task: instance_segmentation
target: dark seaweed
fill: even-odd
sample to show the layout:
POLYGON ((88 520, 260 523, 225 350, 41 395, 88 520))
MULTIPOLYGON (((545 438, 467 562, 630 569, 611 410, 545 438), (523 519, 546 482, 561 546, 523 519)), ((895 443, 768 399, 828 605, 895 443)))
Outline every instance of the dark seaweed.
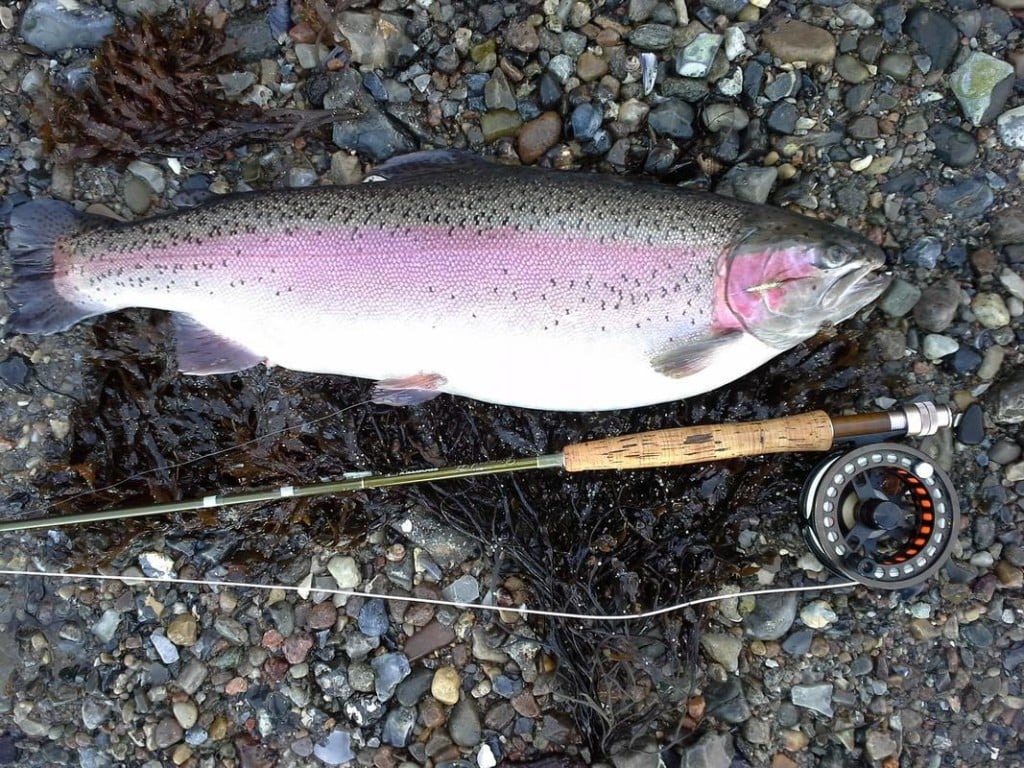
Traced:
MULTIPOLYGON (((91 386, 73 417, 71 458, 42 476, 37 490, 64 512, 319 480, 359 468, 385 472, 552 452, 571 442, 607 435, 694 423, 777 417, 820 407, 827 398, 831 408, 857 405, 847 401, 848 372, 838 361, 860 358, 855 333, 810 341, 736 385, 689 401, 624 412, 569 414, 518 410, 445 396, 408 410, 367 404, 370 382, 259 368, 239 374, 199 378, 180 375, 169 364, 163 333, 136 313, 122 313, 92 327, 91 386)), ((77 565, 92 564, 99 550, 113 566, 124 567, 155 540, 163 540, 197 573, 218 565, 254 580, 276 581, 310 543, 362 538, 367 532, 384 529, 390 541, 400 537, 386 525, 415 503, 479 542, 495 586, 514 575, 526 582, 532 607, 608 614, 644 610, 707 594, 747 565, 735 544, 739 531, 752 525, 791 549, 800 548, 797 500, 801 483, 819 457, 786 455, 667 470, 576 475, 539 471, 312 500, 302 500, 84 527, 68 537, 66 559, 77 565)), ((598 756, 614 743, 648 734, 653 719, 682 742, 689 734, 678 719, 692 685, 696 634, 708 608, 623 624, 552 620, 532 622, 552 658, 579 740, 598 756)), ((860 381, 854 390, 867 399, 879 384, 860 381)))

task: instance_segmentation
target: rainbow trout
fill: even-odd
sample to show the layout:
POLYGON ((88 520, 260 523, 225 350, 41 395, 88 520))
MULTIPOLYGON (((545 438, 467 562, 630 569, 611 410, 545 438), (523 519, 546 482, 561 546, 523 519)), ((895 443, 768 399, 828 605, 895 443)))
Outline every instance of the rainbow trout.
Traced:
POLYGON ((418 153, 383 165, 367 184, 282 190, 230 196, 200 207, 126 224, 83 214, 59 201, 39 200, 14 208, 8 242, 14 266, 9 328, 22 333, 54 333, 93 316, 132 306, 173 312, 178 367, 188 374, 236 372, 259 363, 377 380, 376 401, 415 404, 443 392, 523 407, 562 410, 605 410, 638 406, 692 396, 731 382, 829 325, 844 320, 878 297, 889 279, 874 273, 885 263, 881 249, 856 234, 779 209, 613 177, 499 166, 453 153, 418 153))

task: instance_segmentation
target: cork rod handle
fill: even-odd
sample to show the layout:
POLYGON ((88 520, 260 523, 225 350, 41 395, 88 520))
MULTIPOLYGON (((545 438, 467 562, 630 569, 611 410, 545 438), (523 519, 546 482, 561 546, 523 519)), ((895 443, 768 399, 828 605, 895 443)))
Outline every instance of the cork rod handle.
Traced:
POLYGON ((586 442, 569 446, 563 451, 565 469, 570 472, 611 469, 639 469, 690 464, 761 454, 803 451, 825 451, 833 446, 833 428, 831 418, 821 410, 810 413, 770 420, 666 429, 586 442))

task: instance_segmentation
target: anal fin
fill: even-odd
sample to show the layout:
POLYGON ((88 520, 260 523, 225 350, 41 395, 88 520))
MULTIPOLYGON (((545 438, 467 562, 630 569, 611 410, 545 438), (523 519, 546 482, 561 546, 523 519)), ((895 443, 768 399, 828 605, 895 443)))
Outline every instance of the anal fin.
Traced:
POLYGON ((677 345, 656 356, 652 361, 652 367, 659 373, 672 378, 683 378, 697 373, 705 369, 719 350, 733 343, 743 335, 742 331, 734 330, 693 340, 677 345))
POLYGON ((174 328, 177 361, 179 370, 185 374, 204 375, 235 372, 251 367, 263 361, 264 357, 210 329, 189 315, 175 313, 172 317, 174 328))
POLYGON ((402 406, 419 405, 434 398, 442 393, 440 388, 448 382, 443 376, 436 374, 418 374, 411 376, 378 381, 371 396, 372 401, 379 404, 402 406))

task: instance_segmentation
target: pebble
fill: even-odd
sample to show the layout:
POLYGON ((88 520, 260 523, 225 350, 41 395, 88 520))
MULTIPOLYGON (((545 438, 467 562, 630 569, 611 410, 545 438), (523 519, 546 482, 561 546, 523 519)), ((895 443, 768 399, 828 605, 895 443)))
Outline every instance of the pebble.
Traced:
POLYGON ((636 27, 630 35, 630 41, 633 45, 642 50, 664 50, 672 45, 672 28, 666 25, 648 23, 636 27))
POLYGON ((795 132, 799 117, 799 113, 795 105, 787 101, 781 101, 774 106, 770 111, 766 122, 769 129, 781 134, 791 134, 795 132))
POLYGON ((903 53, 885 53, 878 62, 878 70, 880 74, 901 82, 905 81, 910 77, 913 67, 913 60, 911 56, 903 53))
POLYGON ((973 219, 980 216, 994 204, 994 195, 990 186, 983 181, 976 179, 966 179, 957 183, 943 187, 937 193, 935 197, 936 204, 941 210, 958 217, 973 219))
POLYGON ((977 126, 992 122, 1003 109, 1012 91, 1015 78, 1014 68, 1005 61, 975 50, 953 73, 950 78, 950 85, 966 117, 977 126))
POLYGON ((389 621, 387 605, 383 599, 377 598, 372 598, 365 601, 358 615, 358 625, 360 632, 370 637, 380 637, 388 631, 389 621))
POLYGON ((972 299, 971 308, 977 320, 985 327, 991 329, 1002 328, 1010 323, 1010 314, 1003 298, 998 294, 986 292, 980 292, 972 299))
POLYGON ((165 717, 158 722, 152 732, 152 744, 155 749, 166 749, 181 741, 184 736, 184 731, 178 721, 171 717, 165 717))
POLYGON ((480 594, 480 589, 478 580, 471 575, 467 574, 460 577, 447 586, 442 591, 442 595, 445 600, 461 604, 470 604, 476 602, 480 594))
POLYGON ((101 618, 90 628, 101 644, 107 644, 114 638, 121 621, 121 614, 114 610, 108 609, 104 611, 101 618))
POLYGON ((904 31, 921 49, 929 58, 933 70, 938 71, 945 70, 952 62, 960 43, 960 35, 954 23, 945 15, 921 6, 916 6, 907 14, 904 31))
POLYGON ((457 670, 449 666, 438 667, 433 676, 430 690, 433 697, 445 705, 452 706, 458 703, 460 696, 461 680, 457 670))
POLYGON ((385 718, 381 738, 384 743, 394 747, 401 748, 407 747, 412 739, 416 724, 417 714, 415 709, 408 707, 396 707, 388 711, 385 718))
POLYGON ((693 107, 683 99, 669 98, 651 111, 648 117, 648 125, 656 134, 682 140, 691 139, 694 134, 693 123, 696 116, 693 107))
POLYGON ((943 123, 939 123, 928 129, 928 135, 935 145, 935 153, 938 158, 947 165, 954 168, 961 168, 970 165, 976 158, 978 151, 977 142, 971 134, 959 128, 943 123))
POLYGON ((990 412, 993 420, 999 424, 1015 424, 1024 422, 1024 374, 1014 372, 1013 376, 999 383, 991 394, 991 398, 994 402, 990 412))
POLYGON ((537 50, 540 44, 539 36, 535 27, 527 20, 510 23, 505 35, 505 41, 516 50, 526 53, 531 53, 537 50))
POLYGON ((372 105, 365 105, 360 116, 334 123, 332 133, 333 143, 340 148, 363 155, 376 162, 381 162, 395 155, 410 152, 416 148, 412 140, 403 133, 396 129, 378 108, 372 105))
POLYGON ((214 619, 213 626, 214 631, 221 637, 234 645, 243 645, 248 643, 249 634, 245 627, 237 620, 229 616, 221 614, 214 619))
POLYGON ((823 600, 817 600, 810 603, 800 610, 800 615, 801 621, 808 627, 812 629, 822 629, 828 627, 838 619, 838 616, 832 608, 830 604, 823 600))
POLYGON ((113 708, 110 702, 91 697, 87 697, 83 702, 81 708, 81 716, 83 724, 86 730, 91 731, 98 728, 109 719, 113 708))
POLYGON ((571 128, 571 135, 580 140, 587 141, 592 140, 601 127, 603 120, 603 114, 599 108, 589 102, 583 102, 575 107, 570 115, 569 124, 571 128))
POLYGON ((462 698, 453 708, 448 720, 448 731, 453 742, 460 746, 469 748, 476 747, 480 742, 482 735, 482 726, 479 711, 475 702, 470 698, 462 698))
POLYGON ((198 707, 190 700, 178 701, 172 705, 172 710, 174 717, 178 723, 183 729, 187 730, 191 728, 196 724, 199 714, 198 707))
POLYGON ((891 317, 903 317, 912 311, 922 296, 921 289, 901 278, 895 278, 879 302, 880 309, 887 315, 891 317))
POLYGON ((953 321, 960 302, 961 290, 958 282, 952 278, 948 279, 924 289, 919 300, 914 307, 914 319, 917 325, 924 330, 939 333, 947 329, 953 321))
POLYGON ((730 768, 733 764, 733 759, 736 751, 732 734, 728 732, 724 733, 718 733, 709 730, 695 743, 680 750, 680 765, 686 768, 730 768))
POLYGON ((778 169, 774 167, 751 167, 735 166, 729 170, 716 190, 720 194, 725 194, 747 202, 762 204, 766 203, 778 178, 778 169))
POLYGON ((302 632, 289 635, 285 640, 282 648, 285 659, 292 665, 296 665, 304 663, 310 650, 313 648, 313 638, 307 633, 302 632))
POLYGON ((852 84, 858 84, 863 82, 871 77, 871 72, 858 58, 850 54, 842 54, 835 59, 834 64, 836 73, 845 81, 852 84))
POLYGON ((959 348, 959 343, 951 337, 939 334, 932 333, 925 336, 922 343, 922 351, 926 358, 930 360, 937 360, 956 353, 959 348))
POLYGON ((771 31, 763 34, 762 43, 770 53, 785 63, 804 62, 811 64, 831 64, 836 55, 836 45, 834 37, 826 30, 799 20, 785 19, 771 31))
POLYGON ((176 680, 177 685, 186 693, 193 694, 200 688, 207 677, 208 671, 205 665, 199 659, 190 659, 181 670, 176 680))
POLYGON ((22 19, 20 33, 25 42, 50 55, 77 48, 92 49, 98 47, 106 37, 112 33, 115 25, 115 18, 110 12, 98 7, 67 3, 56 0, 33 0, 25 9, 22 19))
POLYGON ((375 657, 371 662, 371 667, 374 673, 375 690, 380 701, 385 702, 391 698, 399 684, 410 675, 411 671, 409 660, 403 653, 385 653, 375 657))
POLYGON ((887 731, 883 731, 873 728, 868 730, 865 740, 865 752, 868 758, 873 761, 880 761, 898 754, 898 744, 891 734, 887 731))
POLYGON ((703 113, 703 120, 706 127, 713 133, 723 133, 733 131, 742 131, 749 123, 749 117, 746 112, 739 107, 731 104, 716 102, 705 106, 703 113))
POLYGON ((362 580, 361 574, 357 563, 354 558, 347 556, 342 556, 338 555, 331 558, 327 565, 327 570, 334 579, 339 589, 346 590, 352 590, 359 586, 362 580))
POLYGON ((799 91, 801 83, 799 75, 795 72, 782 72, 777 76, 765 87, 764 92, 765 97, 771 101, 775 102, 795 96, 799 91))
POLYGON ((352 747, 352 741, 350 732, 342 729, 334 729, 325 740, 316 743, 313 748, 313 753, 316 758, 328 765, 342 765, 350 762, 356 757, 352 747))
POLYGON ((701 647, 708 657, 719 663, 730 673, 738 672, 740 654, 743 648, 742 640, 732 635, 716 633, 702 635, 700 641, 701 647))
POLYGON ((196 643, 198 635, 198 626, 195 618, 189 613, 183 613, 174 617, 168 625, 166 631, 166 635, 169 640, 177 646, 186 647, 190 647, 196 643))
POLYGON ((488 144, 499 139, 516 135, 523 122, 517 111, 501 109, 488 111, 480 117, 480 125, 484 139, 488 144))
POLYGON ((706 77, 710 71, 713 63, 723 41, 723 37, 717 34, 707 33, 699 33, 696 38, 677 53, 675 59, 675 66, 677 74, 684 77, 699 78, 706 77))
POLYGON ((794 705, 817 712, 829 718, 835 714, 832 705, 833 685, 829 683, 818 683, 807 685, 795 685, 791 691, 791 700, 794 705))
POLYGON ((150 636, 150 640, 158 654, 164 664, 173 664, 179 660, 179 653, 175 644, 164 635, 155 633, 150 636))
POLYGON ((502 70, 497 69, 488 80, 484 88, 484 99, 488 110, 515 110, 517 105, 515 96, 506 76, 502 70))
POLYGON ((796 618, 797 610, 797 598, 795 594, 787 593, 785 594, 763 595, 756 597, 754 610, 743 617, 743 626, 748 636, 761 640, 777 640, 784 636, 792 626, 796 618))
POLYGON ((519 155, 519 159, 525 164, 530 165, 541 159, 547 151, 556 144, 561 137, 562 129, 562 119, 557 112, 545 112, 540 117, 523 124, 516 141, 516 151, 519 155))
POLYGON ((400 53, 405 49, 412 46, 412 42, 405 33, 406 19, 401 15, 381 12, 367 13, 352 11, 345 11, 334 16, 338 31, 346 41, 353 62, 363 65, 368 69, 392 69, 398 64, 400 53))
POLYGON ((602 57, 600 57, 589 51, 585 51, 577 61, 577 75, 584 82, 594 82, 599 80, 607 74, 609 70, 608 62, 602 57))
POLYGON ((704 692, 706 703, 706 712, 727 723, 738 724, 746 721, 751 715, 751 711, 745 695, 742 682, 737 675, 730 675, 723 681, 715 681, 708 683, 704 692))
POLYGON ((1001 141, 1008 147, 1019 149, 1024 149, 1024 105, 1007 110, 997 117, 997 130, 1001 141))

